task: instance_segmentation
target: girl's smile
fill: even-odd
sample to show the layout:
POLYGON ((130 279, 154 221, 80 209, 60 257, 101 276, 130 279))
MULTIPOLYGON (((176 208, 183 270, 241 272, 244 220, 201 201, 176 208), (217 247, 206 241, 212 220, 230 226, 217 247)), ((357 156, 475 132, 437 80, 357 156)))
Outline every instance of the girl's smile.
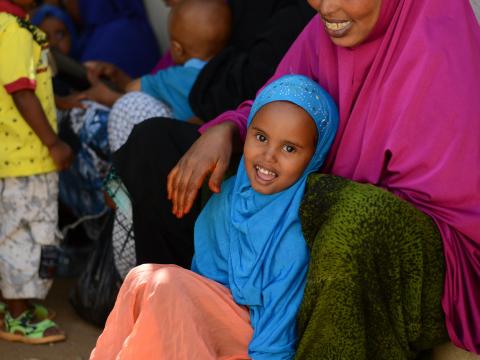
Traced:
POLYGON ((286 189, 298 180, 304 171, 315 151, 317 129, 314 122, 305 110, 292 103, 284 101, 275 101, 263 106, 256 114, 248 130, 244 150, 244 159, 247 175, 253 189, 262 194, 272 194, 286 189))

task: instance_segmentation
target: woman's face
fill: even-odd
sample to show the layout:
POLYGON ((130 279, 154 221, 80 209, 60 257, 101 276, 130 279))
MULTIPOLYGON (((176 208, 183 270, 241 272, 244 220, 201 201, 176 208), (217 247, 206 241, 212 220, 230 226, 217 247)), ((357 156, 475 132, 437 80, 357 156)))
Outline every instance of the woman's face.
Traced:
POLYGON ((245 169, 253 189, 262 194, 271 194, 279 192, 289 187, 297 181, 303 173, 315 151, 317 130, 314 122, 304 110, 292 103, 276 101, 263 106, 256 114, 248 129, 244 149, 244 159, 245 169))
POLYGON ((309 3, 320 15, 326 31, 334 44, 343 47, 353 47, 363 42, 369 35, 373 29, 379 17, 382 0, 308 0, 309 3))
POLYGON ((39 26, 40 29, 46 33, 49 43, 50 47, 58 49, 62 54, 68 55, 70 51, 71 47, 71 41, 69 33, 67 28, 63 22, 56 18, 51 16, 45 18, 39 26))

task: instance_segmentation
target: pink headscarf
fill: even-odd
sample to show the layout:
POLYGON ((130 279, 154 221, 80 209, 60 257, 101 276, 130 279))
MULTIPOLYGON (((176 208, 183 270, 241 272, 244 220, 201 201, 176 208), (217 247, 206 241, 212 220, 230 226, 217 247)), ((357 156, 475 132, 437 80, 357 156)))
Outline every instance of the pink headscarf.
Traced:
MULTIPOLYGON (((480 354, 480 29, 468 0, 383 0, 380 17, 369 38, 362 44, 354 48, 343 48, 335 46, 328 37, 318 15, 313 19, 293 45, 279 66, 272 80, 288 73, 303 74, 317 81, 330 92, 339 105, 340 126, 324 171, 360 182, 373 184, 385 188, 408 201, 434 219, 443 237, 446 266, 446 275, 442 302, 450 338, 457 345, 480 354)), ((245 102, 235 111, 228 112, 213 120, 208 126, 228 120, 236 122, 243 137, 251 102, 245 102)))

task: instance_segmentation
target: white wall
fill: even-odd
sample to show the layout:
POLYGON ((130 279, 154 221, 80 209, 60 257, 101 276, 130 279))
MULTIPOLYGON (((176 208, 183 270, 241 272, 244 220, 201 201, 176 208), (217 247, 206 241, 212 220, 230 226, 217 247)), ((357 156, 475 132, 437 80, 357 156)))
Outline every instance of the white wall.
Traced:
POLYGON ((168 38, 166 30, 167 16, 168 16, 169 8, 167 8, 162 0, 144 0, 145 5, 146 9, 148 15, 152 26, 157 38, 162 52, 168 48, 168 38))
POLYGON ((478 20, 479 20, 480 23, 480 0, 470 0, 471 3, 478 20))

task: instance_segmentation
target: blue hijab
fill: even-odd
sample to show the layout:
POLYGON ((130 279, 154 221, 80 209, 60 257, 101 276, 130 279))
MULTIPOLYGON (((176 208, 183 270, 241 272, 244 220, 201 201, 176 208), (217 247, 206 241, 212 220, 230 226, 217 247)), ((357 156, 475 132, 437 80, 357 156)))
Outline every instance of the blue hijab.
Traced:
POLYGON ((74 23, 71 17, 63 10, 57 6, 45 4, 41 6, 36 10, 31 19, 31 23, 39 27, 46 17, 53 17, 59 20, 64 23, 69 33, 71 41, 71 50, 69 55, 74 57, 78 56, 79 51, 78 46, 78 36, 76 28, 74 23))
POLYGON ((79 6, 84 27, 81 40, 84 47, 80 59, 83 62, 91 60, 98 60, 105 61, 115 64, 134 78, 139 77, 150 72, 160 58, 160 54, 157 41, 150 23, 142 0, 79 0, 79 6))
POLYGON ((222 193, 213 195, 198 218, 195 227, 195 254, 192 263, 192 270, 224 285, 231 290, 235 303, 249 306, 254 335, 249 346, 249 353, 254 358, 291 358, 294 354, 296 343, 295 319, 303 296, 309 259, 309 253, 302 232, 299 215, 299 208, 303 197, 308 175, 321 167, 333 142, 338 124, 338 113, 334 101, 317 83, 302 75, 287 75, 276 80, 265 87, 254 101, 248 121, 249 127, 256 113, 265 105, 275 101, 286 101, 297 105, 305 110, 316 124, 318 139, 315 152, 303 174, 293 185, 283 191, 269 195, 258 194, 250 184, 242 157, 236 176, 223 183, 222 193))

